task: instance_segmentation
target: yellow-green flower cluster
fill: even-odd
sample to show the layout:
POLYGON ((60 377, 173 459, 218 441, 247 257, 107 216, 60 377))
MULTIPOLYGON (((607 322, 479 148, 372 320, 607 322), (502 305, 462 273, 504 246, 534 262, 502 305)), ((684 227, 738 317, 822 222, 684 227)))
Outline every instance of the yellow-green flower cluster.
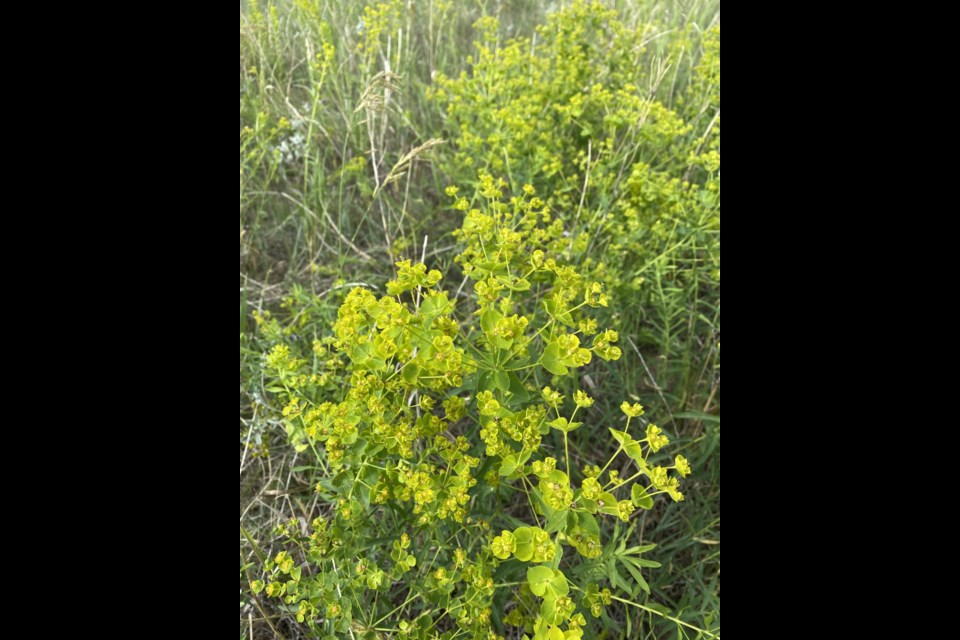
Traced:
POLYGON ((626 401, 622 403, 621 408, 624 414, 631 418, 638 418, 645 414, 644 407, 638 403, 631 404, 626 401))
POLYGON ((542 475, 539 484, 540 491, 547 505, 556 510, 564 510, 569 508, 573 500, 574 493, 570 485, 569 478, 566 473, 557 470, 542 475))
POLYGON ((384 47, 386 36, 395 34, 401 23, 401 19, 404 6, 400 0, 390 0, 364 7, 362 17, 357 29, 360 36, 360 41, 358 48, 363 54, 376 54, 384 47))
POLYGON ((575 403, 578 408, 588 408, 594 406, 595 400, 589 396, 586 392, 579 390, 575 392, 574 399, 575 403))
POLYGON ((413 265, 409 259, 397 264, 398 272, 397 279, 387 283, 387 292, 392 296, 398 296, 419 287, 435 287, 442 278, 442 274, 436 270, 427 271, 426 265, 422 264, 413 265))
MULTIPOLYGON (((616 13, 597 2, 577 2, 553 14, 538 32, 535 45, 529 38, 501 43, 496 20, 486 17, 475 25, 481 37, 470 71, 457 78, 439 77, 434 97, 444 105, 457 137, 453 166, 470 170, 484 166, 498 173, 521 171, 532 183, 546 182, 554 186, 554 195, 562 206, 571 207, 589 166, 590 180, 602 194, 610 191, 622 172, 622 147, 642 141, 645 152, 653 157, 689 135, 690 125, 639 85, 637 55, 642 54, 649 34, 644 27, 629 29, 620 22, 616 13)), ((536 192, 528 183, 523 190, 530 197, 536 192)))
POLYGON ((658 452, 664 447, 668 445, 670 441, 669 439, 658 426, 652 424, 648 426, 646 433, 647 437, 647 441, 651 449, 654 453, 658 452))
POLYGON ((504 531, 491 542, 490 547, 495 557, 505 560, 512 556, 521 561, 536 564, 544 563, 552 561, 556 555, 556 547, 547 532, 537 527, 521 527, 512 532, 504 531))

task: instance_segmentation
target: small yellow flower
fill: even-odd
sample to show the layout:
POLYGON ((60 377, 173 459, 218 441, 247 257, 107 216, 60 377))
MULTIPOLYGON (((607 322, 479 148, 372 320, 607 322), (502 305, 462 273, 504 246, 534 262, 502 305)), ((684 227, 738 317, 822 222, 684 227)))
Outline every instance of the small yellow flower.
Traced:
POLYGON ((624 400, 620 408, 628 417, 637 418, 643 415, 645 411, 643 406, 638 403, 632 405, 624 400))
POLYGON ((666 435, 663 435, 662 429, 655 425, 650 425, 647 429, 647 440, 653 452, 657 452, 671 442, 666 435))
POLYGON ((595 400, 591 398, 583 391, 577 391, 575 394, 574 399, 577 406, 583 408, 588 408, 594 405, 595 400))

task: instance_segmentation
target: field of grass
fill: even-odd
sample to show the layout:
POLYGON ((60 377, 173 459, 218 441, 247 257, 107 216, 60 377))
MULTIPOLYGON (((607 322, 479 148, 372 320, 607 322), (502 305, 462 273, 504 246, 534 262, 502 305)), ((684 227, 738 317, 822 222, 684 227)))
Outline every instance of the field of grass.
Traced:
POLYGON ((720 638, 720 0, 558 1, 346 0, 250 0, 240 10, 240 638, 659 638, 720 638), (476 414, 477 398, 491 392, 504 409, 492 419, 507 422, 534 407, 548 384, 572 401, 578 391, 596 402, 572 413, 584 425, 572 432, 543 427, 531 460, 554 458, 580 504, 592 464, 631 479, 682 454, 694 471, 682 481, 683 501, 668 493, 622 517, 598 514, 601 555, 578 554, 565 510, 554 528, 549 489, 537 488, 533 469, 505 470, 507 454, 527 452, 490 444, 491 415, 476 414), (403 260, 425 264, 441 281, 417 281, 393 297, 413 313, 386 315, 400 329, 424 316, 436 289, 457 304, 416 329, 441 328, 465 354, 466 365, 437 373, 446 386, 432 386, 423 361, 409 378, 401 361, 423 359, 430 343, 358 356, 351 292, 358 288, 384 299, 411 275, 403 260), (519 558, 504 560, 491 549, 501 532, 538 523, 550 532, 560 555, 541 564, 570 579, 570 610, 556 614, 519 558), (591 320, 619 334, 615 355, 598 345, 588 363, 561 365, 550 353, 562 324, 587 344, 591 320), (419 473, 440 488, 462 464, 463 500, 449 515, 443 502, 409 489, 419 473), (322 422, 359 398, 360 446, 341 436, 327 440, 322 422), (671 441, 627 458, 610 430, 642 434, 654 422, 671 441), (513 342, 488 324, 503 313, 539 327, 513 342), (400 376, 409 383, 392 421, 372 420, 388 400, 389 383, 400 376), (578 295, 571 323, 560 307, 564 286, 578 295), (408 416, 416 438, 384 433, 408 416), (483 301, 487 282, 504 283, 496 303, 483 301), (433 442, 465 441, 459 459, 433 442), (461 421, 445 402, 456 396, 467 402, 461 421), (645 406, 643 417, 626 418, 624 401, 645 406), (387 373, 361 398, 378 365, 387 373), (436 428, 421 423, 432 411, 446 421, 436 428), (598 605, 588 584, 612 593, 598 605), (531 249, 542 247, 551 267, 543 267, 531 249), (589 287, 602 282, 603 302, 589 287))

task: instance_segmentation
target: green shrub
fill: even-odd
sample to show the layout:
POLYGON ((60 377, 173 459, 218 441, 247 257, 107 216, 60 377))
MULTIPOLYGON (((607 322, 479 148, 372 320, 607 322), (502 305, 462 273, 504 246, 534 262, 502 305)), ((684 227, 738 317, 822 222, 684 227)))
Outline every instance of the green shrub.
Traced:
MULTIPOLYGON (((320 634, 391 634, 414 638, 442 637, 499 638, 514 626, 538 639, 581 638, 614 600, 641 606, 623 597, 650 590, 641 571, 658 565, 641 557, 654 547, 640 544, 634 530, 601 526, 604 520, 630 522, 635 511, 652 509, 657 495, 683 501, 679 479, 691 473, 686 459, 665 454, 669 440, 656 425, 642 423, 643 407, 623 401, 624 428, 608 430, 613 457, 575 466, 568 435, 583 428, 602 438, 591 410, 595 400, 579 388, 568 396, 557 389, 576 387, 575 372, 598 360, 615 361, 621 357, 616 330, 599 328, 594 312, 609 305, 602 284, 586 279, 564 260, 564 235, 532 188, 504 202, 504 182, 484 175, 478 199, 482 206, 468 211, 459 235, 463 250, 458 259, 476 285, 464 304, 440 288, 442 273, 405 260, 382 298, 363 287, 351 290, 339 309, 331 339, 315 341, 310 362, 280 340, 265 357, 273 388, 283 399, 283 414, 291 439, 322 471, 316 490, 329 510, 305 531, 296 519, 277 528, 286 547, 263 565, 264 577, 252 583, 253 592, 281 599, 299 620, 320 634), (623 455, 636 471, 626 479, 610 467, 623 455), (343 374, 349 383, 328 384, 343 374)), ((468 202, 449 189, 458 210, 468 202)), ((268 334, 279 329, 260 318, 268 334)))
POLYGON ((523 38, 500 44, 498 21, 488 17, 478 22, 479 39, 468 69, 456 78, 439 77, 434 97, 445 107, 458 150, 448 171, 466 173, 486 170, 508 175, 513 184, 534 183, 546 186, 565 209, 574 214, 589 166, 591 189, 598 194, 612 194, 631 164, 639 159, 673 161, 675 154, 666 152, 690 133, 690 127, 673 111, 651 96, 651 88, 643 74, 647 28, 629 29, 618 20, 618 13, 597 2, 575 2, 568 8, 549 16, 547 24, 537 29, 537 39, 523 38))
MULTIPOLYGON (((456 77, 439 77, 432 95, 444 108, 456 151, 444 163, 445 171, 463 183, 476 169, 504 173, 515 188, 527 182, 541 185, 570 237, 556 242, 565 259, 587 277, 608 283, 613 298, 622 301, 619 322, 627 336, 669 358, 691 351, 691 345, 717 342, 720 280, 720 25, 701 33, 693 26, 671 29, 641 22, 629 27, 605 4, 580 0, 551 15, 534 37, 501 41, 499 24, 489 16, 477 22, 478 40, 467 70, 456 77)), ((692 378, 706 363, 699 356, 681 365, 679 377, 692 378)), ((670 387, 675 377, 671 371, 665 383, 670 387)))

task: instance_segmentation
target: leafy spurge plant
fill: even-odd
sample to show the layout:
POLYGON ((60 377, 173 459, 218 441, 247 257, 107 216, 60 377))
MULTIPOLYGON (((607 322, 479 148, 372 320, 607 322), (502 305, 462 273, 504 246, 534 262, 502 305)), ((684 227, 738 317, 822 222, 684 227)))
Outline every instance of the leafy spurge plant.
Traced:
POLYGON ((641 424, 644 409, 624 402, 625 428, 610 430, 613 455, 603 466, 574 467, 570 447, 571 433, 588 429, 595 439, 602 416, 590 414, 595 399, 575 386, 574 373, 594 362, 620 359, 617 331, 600 327, 595 312, 611 305, 602 283, 586 278, 563 259, 569 245, 563 225, 530 185, 508 199, 505 182, 483 174, 472 200, 449 188, 453 210, 464 211, 457 262, 475 285, 465 302, 443 290, 440 271, 402 260, 383 297, 361 287, 347 293, 333 326, 334 339, 316 342, 310 363, 281 342, 265 356, 288 432, 300 451, 312 455, 322 472, 316 487, 324 512, 308 526, 295 519, 278 529, 284 548, 264 564, 264 577, 251 584, 252 591, 283 600, 288 610, 318 633, 371 637, 384 632, 407 638, 501 638, 506 626, 520 627, 536 640, 575 640, 584 636, 588 614, 598 618, 614 596, 602 583, 612 579, 602 567, 620 560, 643 589, 641 547, 613 552, 603 532, 631 520, 636 510, 649 510, 660 493, 682 501, 678 477, 691 473, 689 463, 678 455, 669 466, 660 452, 670 441, 659 427, 641 424), (612 465, 625 453, 636 472, 624 480, 612 465), (338 398, 329 382, 345 380, 338 398))

